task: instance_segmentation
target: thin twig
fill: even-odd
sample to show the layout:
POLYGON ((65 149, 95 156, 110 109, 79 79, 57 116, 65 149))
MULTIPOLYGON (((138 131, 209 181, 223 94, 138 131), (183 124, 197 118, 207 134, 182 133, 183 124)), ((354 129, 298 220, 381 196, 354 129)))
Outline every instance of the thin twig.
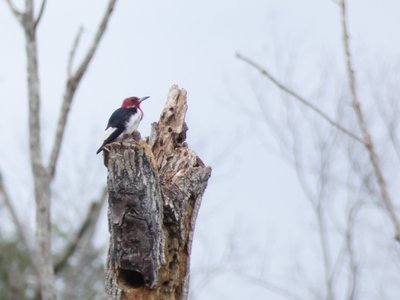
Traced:
MULTIPOLYGON (((331 275, 332 272, 331 253, 329 245, 329 236, 327 230, 327 221, 324 212, 326 209, 324 204, 326 203, 329 192, 327 192, 329 185, 329 163, 331 162, 332 158, 330 151, 333 141, 329 143, 331 135, 335 136, 336 131, 329 130, 330 134, 325 136, 319 135, 320 136, 317 141, 320 146, 318 151, 319 157, 318 174, 316 174, 318 194, 314 196, 306 181, 306 176, 301 159, 301 148, 299 145, 302 140, 301 136, 298 132, 298 125, 294 119, 292 113, 290 113, 287 105, 288 112, 287 117, 287 125, 292 135, 292 150, 297 177, 302 188, 315 213, 318 229, 318 234, 322 255, 324 271, 324 276, 326 292, 326 299, 330 300, 334 300, 334 283, 333 278, 331 275)), ((312 123, 310 121, 310 126, 314 127, 312 123)))
POLYGON ((77 232, 75 237, 66 248, 66 249, 63 255, 55 264, 54 270, 56 274, 63 270, 67 264, 71 256, 75 253, 78 246, 88 231, 89 233, 91 229, 96 226, 100 213, 102 207, 106 199, 107 193, 107 187, 104 187, 98 200, 94 202, 92 202, 90 207, 85 218, 82 223, 79 230, 77 232))
MULTIPOLYGON (((330 253, 329 249, 330 249, 327 236, 327 231, 326 227, 327 227, 326 221, 323 215, 323 211, 322 202, 323 201, 322 192, 320 192, 317 208, 316 214, 318 227, 319 242, 320 242, 324 268, 324 276, 326 288, 326 295, 328 300, 334 300, 333 290, 333 286, 332 288, 333 283, 331 275, 331 268, 330 253)), ((323 188, 321 186, 321 191, 323 188)))
POLYGON ((108 24, 111 15, 114 9, 115 3, 116 5, 116 0, 110 0, 107 7, 106 11, 100 24, 99 25, 97 32, 91 46, 88 51, 80 66, 76 72, 74 76, 76 81, 80 80, 86 71, 88 66, 90 63, 94 55, 103 36, 108 24))
MULTIPOLYGON (((344 242, 340 252, 334 265, 331 276, 333 282, 336 276, 338 275, 346 257, 348 261, 348 277, 347 300, 354 300, 356 296, 357 287, 358 279, 358 271, 359 267, 356 259, 356 255, 354 245, 354 235, 356 219, 356 216, 364 204, 360 196, 359 200, 353 203, 352 199, 353 195, 350 193, 354 191, 351 182, 351 180, 354 178, 354 171, 359 173, 357 169, 350 173, 349 173, 346 184, 347 198, 347 203, 352 206, 348 210, 346 220, 346 227, 343 233, 344 237, 344 242)), ((353 162, 352 152, 349 147, 348 155, 350 155, 349 160, 353 162)), ((352 163, 353 168, 354 170, 354 163, 352 163)))
POLYGON ((12 1, 13 0, 5 0, 9 7, 11 11, 17 19, 19 21, 23 20, 22 19, 23 13, 16 8, 12 1))
MULTIPOLYGON (((287 114, 286 121, 287 127, 292 137, 292 145, 287 145, 291 150, 293 158, 293 162, 295 169, 297 178, 303 191, 313 210, 316 211, 317 209, 316 196, 314 196, 312 190, 308 184, 306 178, 307 178, 306 173, 304 170, 303 163, 301 160, 302 153, 301 152, 301 148, 300 144, 303 140, 298 132, 298 127, 293 118, 293 113, 290 111, 289 113, 289 105, 286 106, 287 114)), ((283 138, 283 134, 282 136, 281 141, 283 138)))
POLYGON ((332 160, 330 150, 331 148, 328 140, 330 136, 328 135, 324 141, 325 137, 320 137, 319 143, 319 161, 317 179, 317 185, 318 193, 316 205, 316 216, 318 227, 319 242, 320 242, 323 261, 324 269, 324 276, 326 288, 326 300, 334 300, 334 294, 333 281, 331 275, 332 269, 331 256, 331 251, 332 249, 329 244, 327 225, 327 221, 324 212, 326 210, 325 205, 328 200, 329 194, 329 165, 332 160))
POLYGON ((98 28, 92 44, 79 67, 73 75, 69 76, 66 84, 63 101, 57 127, 56 134, 54 142, 48 167, 49 176, 54 177, 57 162, 59 155, 67 121, 72 102, 76 91, 97 49, 106 29, 117 0, 110 0, 107 7, 106 11, 98 28))
POLYGON ((385 125, 387 129, 389 138, 391 142, 392 147, 397 158, 400 162, 400 147, 398 139, 396 130, 399 123, 399 111, 398 106, 396 100, 392 99, 389 104, 391 115, 387 112, 381 103, 381 99, 379 99, 378 95, 375 95, 376 106, 379 112, 382 121, 385 125))
POLYGON ((395 119, 388 122, 391 123, 387 125, 388 129, 388 133, 391 143, 392 146, 398 160, 400 161, 400 148, 398 139, 396 131, 396 129, 395 129, 398 124, 398 120, 395 119))
POLYGON ((44 12, 47 2, 47 0, 42 0, 42 1, 38 15, 34 23, 34 28, 36 29, 40 22, 44 12))
POLYGON ((306 106, 312 110, 324 119, 330 124, 355 140, 363 144, 364 144, 364 140, 348 129, 347 129, 332 119, 325 113, 309 101, 292 90, 279 81, 273 76, 264 68, 252 60, 244 56, 239 53, 236 53, 237 58, 245 62, 259 71, 263 75, 266 77, 280 89, 293 97, 306 106))
POLYGON ((346 257, 347 250, 346 243, 343 243, 338 254, 337 255, 335 260, 332 266, 331 275, 330 273, 329 279, 332 283, 332 285, 335 283, 336 279, 340 272, 340 270, 345 261, 346 257))
POLYGON ((377 180, 382 199, 385 205, 390 218, 394 226, 396 240, 400 242, 400 223, 395 212, 395 207, 392 199, 388 191, 386 182, 380 165, 378 156, 375 150, 375 146, 368 128, 362 111, 360 102, 357 94, 356 81, 350 49, 348 28, 347 21, 347 15, 346 2, 345 0, 341 0, 341 6, 342 28, 343 40, 345 55, 348 79, 352 98, 352 105, 356 115, 359 126, 363 135, 364 144, 369 154, 369 157, 374 170, 375 176, 377 180))
POLYGON ((74 42, 69 54, 69 58, 67 66, 67 74, 69 78, 71 77, 72 73, 73 62, 74 62, 76 51, 79 44, 80 39, 83 32, 83 27, 81 26, 78 31, 74 40, 74 42))
POLYGON ((353 234, 354 228, 355 218, 359 208, 361 202, 357 202, 351 209, 348 215, 346 235, 346 246, 349 257, 349 284, 347 294, 347 300, 352 300, 356 299, 357 286, 358 280, 358 264, 355 257, 354 240, 353 234))

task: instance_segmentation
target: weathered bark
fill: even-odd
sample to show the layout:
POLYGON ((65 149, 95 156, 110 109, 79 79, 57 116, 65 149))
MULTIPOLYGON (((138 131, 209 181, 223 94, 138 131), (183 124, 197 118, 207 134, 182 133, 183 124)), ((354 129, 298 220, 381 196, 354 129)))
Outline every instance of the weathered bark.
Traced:
POLYGON ((36 40, 36 33, 34 25, 33 2, 28 0, 26 3, 26 11, 23 16, 22 22, 26 40, 27 70, 28 80, 29 119, 29 129, 30 155, 34 186, 36 205, 36 240, 37 246, 36 251, 37 255, 35 263, 37 263, 39 276, 42 299, 48 300, 55 299, 55 290, 54 288, 55 280, 51 250, 51 232, 50 213, 51 209, 50 204, 51 193, 50 188, 50 179, 43 165, 41 153, 41 141, 40 110, 40 85, 38 69, 38 58, 36 40))
POLYGON ((158 276, 158 272, 162 259, 162 206, 159 179, 148 155, 145 151, 145 146, 140 146, 133 140, 127 140, 120 144, 116 144, 113 149, 117 155, 111 155, 108 161, 109 171, 108 181, 109 193, 109 228, 111 235, 109 254, 109 263, 118 271, 115 275, 120 285, 128 287, 154 287, 158 276))
POLYGON ((211 173, 211 168, 205 166, 200 159, 185 143, 187 127, 185 123, 185 116, 187 108, 186 91, 173 85, 158 123, 153 124, 151 136, 138 142, 131 138, 110 145, 105 157, 105 163, 108 169, 110 245, 108 254, 106 288, 109 299, 187 299, 189 279, 189 267, 192 241, 197 213, 201 203, 201 199, 211 173))
MULTIPOLYGON (((80 82, 86 72, 103 36, 117 0, 110 0, 93 42, 79 67, 74 74, 69 74, 54 143, 48 166, 45 166, 42 156, 40 109, 41 104, 37 41, 36 37, 37 27, 43 15, 47 0, 43 0, 37 17, 34 15, 34 0, 25 0, 25 7, 23 11, 18 11, 12 0, 5 0, 16 18, 20 23, 24 32, 26 42, 27 74, 29 117, 29 139, 30 159, 33 178, 36 207, 36 249, 27 253, 39 278, 40 295, 42 300, 51 300, 56 298, 54 269, 51 248, 51 184, 54 178, 57 163, 71 106, 75 93, 80 82)), ((19 222, 14 214, 13 219, 18 229, 19 222)), ((71 248, 68 254, 72 255, 76 248, 71 248)), ((12 214, 12 207, 8 204, 8 208, 12 214)), ((64 258, 65 265, 70 256, 64 258)))

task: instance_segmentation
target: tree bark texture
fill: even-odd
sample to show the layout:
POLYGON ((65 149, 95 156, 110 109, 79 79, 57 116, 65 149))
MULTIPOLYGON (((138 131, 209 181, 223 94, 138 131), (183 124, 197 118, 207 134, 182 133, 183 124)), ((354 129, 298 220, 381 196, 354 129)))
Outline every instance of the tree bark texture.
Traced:
MULTIPOLYGON (((73 56, 71 55, 68 67, 69 72, 65 92, 64 100, 62 105, 55 138, 48 166, 45 165, 42 155, 41 130, 40 114, 41 100, 38 62, 37 29, 44 12, 47 0, 42 0, 38 14, 35 18, 34 8, 35 0, 25 0, 25 6, 23 10, 17 9, 12 0, 5 1, 23 29, 26 42, 27 72, 28 101, 29 113, 29 140, 30 160, 33 178, 36 206, 36 249, 27 252, 39 279, 40 295, 42 300, 51 300, 56 299, 55 282, 55 271, 60 271, 72 255, 76 248, 69 248, 61 263, 54 267, 51 249, 51 186, 55 173, 71 105, 80 82, 87 71, 106 29, 117 0, 108 0, 108 4, 93 41, 84 58, 75 72, 71 73, 73 56)), ((6 205, 13 217, 14 222, 22 236, 20 223, 15 214, 11 205, 6 205)), ((9 204, 10 202, 4 188, 0 183, 0 192, 9 204)), ((25 241, 26 248, 29 248, 25 241)))
POLYGON ((30 156, 33 176, 36 205, 36 242, 37 240, 36 259, 37 269, 39 273, 41 294, 43 300, 51 300, 56 298, 54 285, 55 281, 51 249, 51 230, 50 213, 51 209, 50 204, 51 193, 50 186, 50 179, 43 165, 41 153, 41 146, 40 105, 40 85, 38 67, 38 59, 36 39, 36 34, 34 26, 33 1, 26 1, 26 11, 23 15, 22 21, 25 34, 26 42, 28 86, 29 112, 29 128, 30 156))
POLYGON ((140 140, 129 137, 121 142, 114 143, 108 146, 109 152, 105 151, 105 164, 108 170, 109 208, 108 212, 110 237, 110 244, 107 261, 106 288, 109 299, 187 299, 188 293, 190 255, 195 223, 202 197, 211 173, 211 168, 204 165, 200 158, 185 143, 187 127, 184 119, 187 108, 186 91, 172 85, 165 106, 157 123, 153 123, 150 137, 140 140))

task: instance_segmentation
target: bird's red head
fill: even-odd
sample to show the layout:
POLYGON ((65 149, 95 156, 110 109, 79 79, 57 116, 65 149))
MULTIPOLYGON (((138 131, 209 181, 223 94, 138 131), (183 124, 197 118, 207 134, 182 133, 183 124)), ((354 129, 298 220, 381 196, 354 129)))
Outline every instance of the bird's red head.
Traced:
POLYGON ((126 108, 134 106, 140 109, 140 106, 141 102, 149 98, 149 96, 144 97, 140 98, 139 98, 135 96, 133 97, 129 97, 123 100, 121 107, 126 108))

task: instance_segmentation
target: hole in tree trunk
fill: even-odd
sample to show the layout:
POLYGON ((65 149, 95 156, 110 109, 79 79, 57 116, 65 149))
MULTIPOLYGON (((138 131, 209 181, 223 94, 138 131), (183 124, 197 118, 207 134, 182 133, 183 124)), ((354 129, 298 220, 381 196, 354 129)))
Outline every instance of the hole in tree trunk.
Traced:
POLYGON ((144 281, 144 277, 139 271, 120 269, 119 271, 118 279, 118 283, 125 286, 132 288, 138 288, 143 287, 145 283, 144 281))

